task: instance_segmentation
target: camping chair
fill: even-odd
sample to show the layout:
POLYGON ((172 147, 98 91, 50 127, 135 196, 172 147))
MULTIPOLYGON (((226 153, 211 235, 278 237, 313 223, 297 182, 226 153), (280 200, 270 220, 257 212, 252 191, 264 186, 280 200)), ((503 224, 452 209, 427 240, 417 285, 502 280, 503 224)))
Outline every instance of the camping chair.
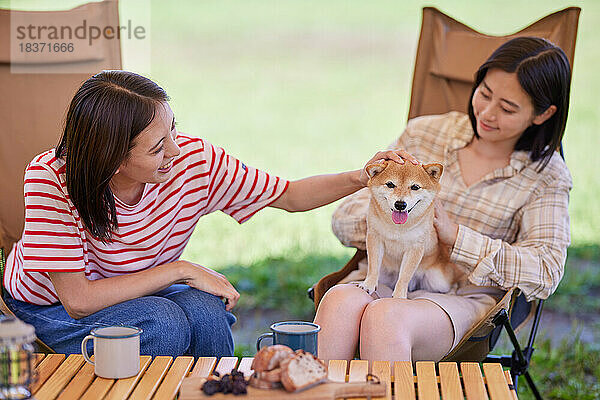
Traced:
MULTIPOLYGON (((517 36, 536 36, 546 38, 564 50, 572 66, 580 8, 570 7, 547 16, 515 34, 504 36, 491 36, 482 34, 455 20, 434 8, 426 7, 423 11, 422 26, 416 58, 409 115, 409 119, 423 115, 441 114, 454 110, 466 113, 474 79, 474 73, 493 51, 503 43, 517 36)), ((510 369, 516 391, 519 375, 524 375, 536 398, 541 397, 527 370, 534 350, 533 345, 541 317, 543 299, 528 303, 518 289, 511 289, 486 316, 462 338, 457 347, 442 361, 456 361, 499 362, 510 369), (515 349, 511 356, 487 356, 496 343, 504 326, 515 349), (532 318, 533 322, 527 345, 523 350, 514 334, 532 318)), ((309 290, 309 297, 313 298, 316 309, 325 292, 357 268, 360 261, 366 258, 366 251, 358 249, 353 257, 343 268, 324 277, 309 290)))
MULTIPOLYGON (((27 17, 31 15, 38 21, 43 21, 45 16, 59 26, 66 25, 73 26, 85 19, 88 25, 103 26, 118 26, 118 0, 88 3, 66 11, 20 11, 0 9, 0 78, 3 94, 0 98, 0 120, 2 124, 2 145, 0 149, 0 175, 2 179, 2 194, 0 198, 0 292, 4 296, 3 280, 5 261, 14 244, 21 238, 24 225, 23 181, 25 168, 34 156, 57 145, 61 134, 61 125, 71 99, 79 86, 93 73, 106 69, 121 69, 120 40, 99 40, 86 52, 67 54, 60 58, 51 53, 34 59, 21 55, 11 57, 10 44, 11 16, 27 17), (11 67, 16 67, 28 73, 11 73, 11 67), (66 71, 91 71, 85 73, 66 71)), ((13 315, 0 295, 0 313, 13 315)), ((53 352, 50 348, 38 340, 38 344, 43 352, 53 352)))

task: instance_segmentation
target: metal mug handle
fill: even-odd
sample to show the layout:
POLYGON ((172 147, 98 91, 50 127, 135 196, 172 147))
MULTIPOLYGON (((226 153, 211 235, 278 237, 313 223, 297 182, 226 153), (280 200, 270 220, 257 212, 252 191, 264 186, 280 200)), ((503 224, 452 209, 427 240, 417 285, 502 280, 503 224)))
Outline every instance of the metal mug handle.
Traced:
POLYGON ((260 345, 263 339, 267 338, 268 337, 272 337, 270 338, 274 341, 273 333, 271 332, 267 333, 265 333, 259 336, 256 343, 257 349, 258 352, 260 349, 260 345))
POLYGON ((95 365, 94 361, 91 360, 87 352, 87 348, 86 344, 90 339, 94 339, 94 336, 90 335, 88 335, 82 340, 81 345, 81 351, 85 361, 93 365, 95 365))

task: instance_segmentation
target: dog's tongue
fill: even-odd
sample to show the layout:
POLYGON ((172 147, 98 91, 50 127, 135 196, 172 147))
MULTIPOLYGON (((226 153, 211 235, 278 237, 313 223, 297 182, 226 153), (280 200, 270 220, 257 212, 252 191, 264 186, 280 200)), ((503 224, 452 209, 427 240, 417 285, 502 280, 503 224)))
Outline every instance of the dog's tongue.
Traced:
POLYGON ((407 221, 408 217, 408 213, 405 211, 399 212, 401 211, 393 211, 392 214, 392 218, 394 223, 397 224, 403 224, 407 221))

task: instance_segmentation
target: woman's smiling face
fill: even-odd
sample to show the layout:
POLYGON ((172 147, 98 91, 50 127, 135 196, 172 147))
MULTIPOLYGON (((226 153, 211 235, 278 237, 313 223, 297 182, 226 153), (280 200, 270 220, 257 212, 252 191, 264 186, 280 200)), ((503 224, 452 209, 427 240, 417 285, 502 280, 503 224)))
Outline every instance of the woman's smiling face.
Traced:
POLYGON ((477 131, 482 141, 500 142, 516 144, 519 138, 526 128, 537 122, 532 102, 529 96, 522 88, 515 73, 511 73, 495 68, 487 71, 485 77, 475 91, 472 100, 473 111, 477 122, 477 131))
POLYGON ((135 138, 134 145, 127 157, 113 178, 113 182, 118 187, 130 187, 138 184, 153 183, 161 183, 167 181, 170 177, 174 159, 181 153, 176 141, 177 133, 174 115, 168 103, 161 103, 157 105, 154 120, 135 138))

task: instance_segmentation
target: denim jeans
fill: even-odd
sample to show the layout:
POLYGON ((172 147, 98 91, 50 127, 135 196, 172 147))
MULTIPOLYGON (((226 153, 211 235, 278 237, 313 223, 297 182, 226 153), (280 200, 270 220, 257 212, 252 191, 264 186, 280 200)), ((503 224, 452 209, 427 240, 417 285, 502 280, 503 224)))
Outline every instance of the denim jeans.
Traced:
MULTIPOLYGON (((37 337, 58 353, 72 354, 81 352, 80 342, 93 328, 114 325, 132 325, 142 329, 140 351, 144 355, 166 355, 175 357, 186 354, 196 357, 205 356, 233 356, 234 346, 231 328, 237 317, 225 310, 224 302, 218 297, 179 283, 152 295, 138 298, 111 306, 80 319, 70 317, 62 305, 41 306, 15 300, 6 294, 5 301, 18 318, 35 327, 37 337)), ((92 352, 92 340, 87 351, 92 352)))

